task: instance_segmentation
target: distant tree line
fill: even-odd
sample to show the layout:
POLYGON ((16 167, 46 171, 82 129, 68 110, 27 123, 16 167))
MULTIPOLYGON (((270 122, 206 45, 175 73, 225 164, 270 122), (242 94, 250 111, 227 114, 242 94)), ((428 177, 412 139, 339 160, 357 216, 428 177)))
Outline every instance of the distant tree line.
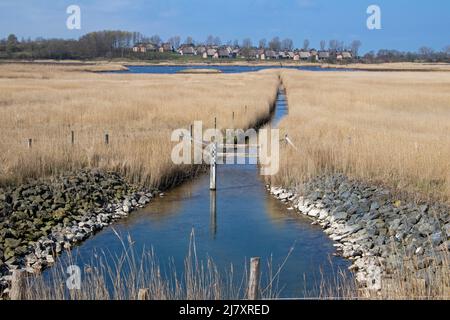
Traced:
POLYGON ((38 38, 34 40, 23 40, 19 41, 15 35, 9 35, 7 39, 0 40, 0 58, 35 59, 82 59, 103 58, 124 57, 129 49, 136 43, 145 40, 143 36, 137 32, 115 31, 101 31, 86 34, 77 40, 49 39, 38 38))
MULTIPOLYGON (((0 40, 0 59, 66 59, 127 58, 134 57, 132 47, 141 43, 151 43, 159 47, 164 41, 158 34, 148 37, 138 32, 119 31, 110 31, 90 32, 77 40, 49 39, 38 38, 34 40, 18 39, 13 33, 5 39, 0 40)), ((182 43, 181 36, 170 37, 165 42, 170 44, 175 50, 184 44, 191 45, 219 46, 223 45, 238 47, 244 52, 253 48, 266 49, 277 51, 293 51, 296 47, 292 39, 286 38, 274 37, 270 40, 260 39, 256 45, 250 38, 245 38, 240 42, 236 40, 223 43, 218 36, 209 35, 204 41, 196 41, 189 35, 182 43)), ((362 61, 369 63, 384 62, 419 61, 449 62, 450 56, 450 45, 441 51, 436 51, 427 47, 422 47, 416 52, 402 52, 395 50, 381 50, 376 53, 370 52, 361 57, 362 61)), ((325 41, 321 40, 319 49, 323 51, 327 50, 332 52, 351 51, 354 57, 360 57, 359 51, 362 44, 358 39, 347 45, 342 41, 336 40, 325 41)), ((306 51, 310 50, 310 41, 306 39, 300 49, 306 51)), ((158 58, 158 52, 149 57, 158 58)))
POLYGON ((422 47, 416 52, 407 52, 395 50, 391 50, 383 49, 376 52, 372 51, 365 54, 361 59, 362 62, 369 63, 401 62, 445 62, 450 63, 450 46, 446 46, 443 50, 439 51, 435 51, 431 48, 427 47, 422 47))

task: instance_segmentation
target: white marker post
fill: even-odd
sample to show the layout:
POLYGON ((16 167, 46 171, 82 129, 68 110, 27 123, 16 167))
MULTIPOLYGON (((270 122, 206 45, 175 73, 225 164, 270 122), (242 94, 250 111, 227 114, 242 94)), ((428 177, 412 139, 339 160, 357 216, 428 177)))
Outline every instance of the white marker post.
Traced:
POLYGON ((210 162, 210 190, 216 191, 216 179, 217 159, 217 143, 215 142, 211 145, 210 162))

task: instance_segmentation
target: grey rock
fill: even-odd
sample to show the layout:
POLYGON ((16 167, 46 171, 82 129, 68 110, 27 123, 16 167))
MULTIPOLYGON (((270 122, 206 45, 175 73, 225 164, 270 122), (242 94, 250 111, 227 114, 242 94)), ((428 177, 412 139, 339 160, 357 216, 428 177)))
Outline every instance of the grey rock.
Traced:
POLYGON ((373 202, 370 207, 370 211, 372 211, 376 210, 380 208, 380 206, 378 202, 373 202))
POLYGON ((141 205, 145 205, 150 202, 150 198, 149 198, 146 196, 141 196, 138 202, 141 205))
POLYGON ((431 239, 433 246, 438 246, 442 243, 443 239, 442 232, 438 232, 431 235, 431 239))
POLYGON ((333 213, 332 220, 333 221, 342 221, 347 219, 348 215, 346 212, 338 212, 334 214, 333 213))

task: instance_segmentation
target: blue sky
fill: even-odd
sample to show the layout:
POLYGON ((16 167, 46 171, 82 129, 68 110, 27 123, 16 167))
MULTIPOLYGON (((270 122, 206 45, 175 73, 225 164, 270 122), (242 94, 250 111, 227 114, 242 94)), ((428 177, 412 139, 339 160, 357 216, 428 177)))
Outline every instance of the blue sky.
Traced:
POLYGON ((117 30, 139 31, 148 36, 159 34, 164 40, 173 35, 180 35, 184 40, 188 35, 203 42, 209 34, 217 35, 224 41, 251 37, 255 45, 260 38, 270 39, 274 36, 293 39, 296 46, 301 47, 304 39, 310 39, 312 46, 318 48, 320 40, 336 39, 349 43, 355 39, 362 40, 362 52, 384 48, 404 50, 416 50, 421 46, 429 46, 439 50, 450 44, 450 0, 413 1, 409 0, 229 0, 222 1, 210 0, 63 0, 0 0, 0 39, 14 32, 19 37, 31 38, 40 37, 77 38, 81 35, 92 31, 112 29, 117 30), (372 4, 380 5, 382 12, 382 30, 368 30, 366 26, 366 8, 372 4), (80 5, 82 12, 82 30, 68 30, 65 23, 67 18, 66 9, 71 4, 80 5))

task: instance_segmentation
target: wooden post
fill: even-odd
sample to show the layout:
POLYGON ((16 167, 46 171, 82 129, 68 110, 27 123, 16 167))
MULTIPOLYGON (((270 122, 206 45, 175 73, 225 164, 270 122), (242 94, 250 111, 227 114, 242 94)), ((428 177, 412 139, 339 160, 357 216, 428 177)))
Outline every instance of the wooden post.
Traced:
POLYGON ((71 144, 74 145, 75 139, 75 135, 74 131, 71 131, 71 144))
POLYGON ((214 129, 217 129, 217 119, 215 116, 214 121, 214 129))
POLYGON ((210 190, 216 190, 216 179, 217 159, 217 142, 214 142, 212 145, 210 157, 210 190))
POLYGON ((26 295, 26 281, 25 277, 26 275, 24 271, 22 270, 14 270, 12 274, 11 286, 10 293, 10 299, 13 300, 25 300, 26 295))
POLYGON ((149 300, 150 295, 149 293, 149 289, 140 289, 138 293, 138 300, 141 301, 149 300))
POLYGON ((108 145, 109 145, 109 134, 105 134, 105 144, 108 145))
POLYGON ((235 113, 233 110, 232 115, 232 122, 233 130, 235 127, 235 123, 234 125, 235 119, 235 113))
POLYGON ((193 136, 193 126, 191 123, 190 128, 190 137, 192 140, 193 136))
POLYGON ((249 280, 248 297, 249 300, 258 300, 259 298, 259 294, 260 272, 260 258, 251 258, 250 265, 250 276, 249 280))
POLYGON ((29 138, 31 139, 28 139, 28 148, 31 149, 32 147, 32 145, 33 139, 29 138))

